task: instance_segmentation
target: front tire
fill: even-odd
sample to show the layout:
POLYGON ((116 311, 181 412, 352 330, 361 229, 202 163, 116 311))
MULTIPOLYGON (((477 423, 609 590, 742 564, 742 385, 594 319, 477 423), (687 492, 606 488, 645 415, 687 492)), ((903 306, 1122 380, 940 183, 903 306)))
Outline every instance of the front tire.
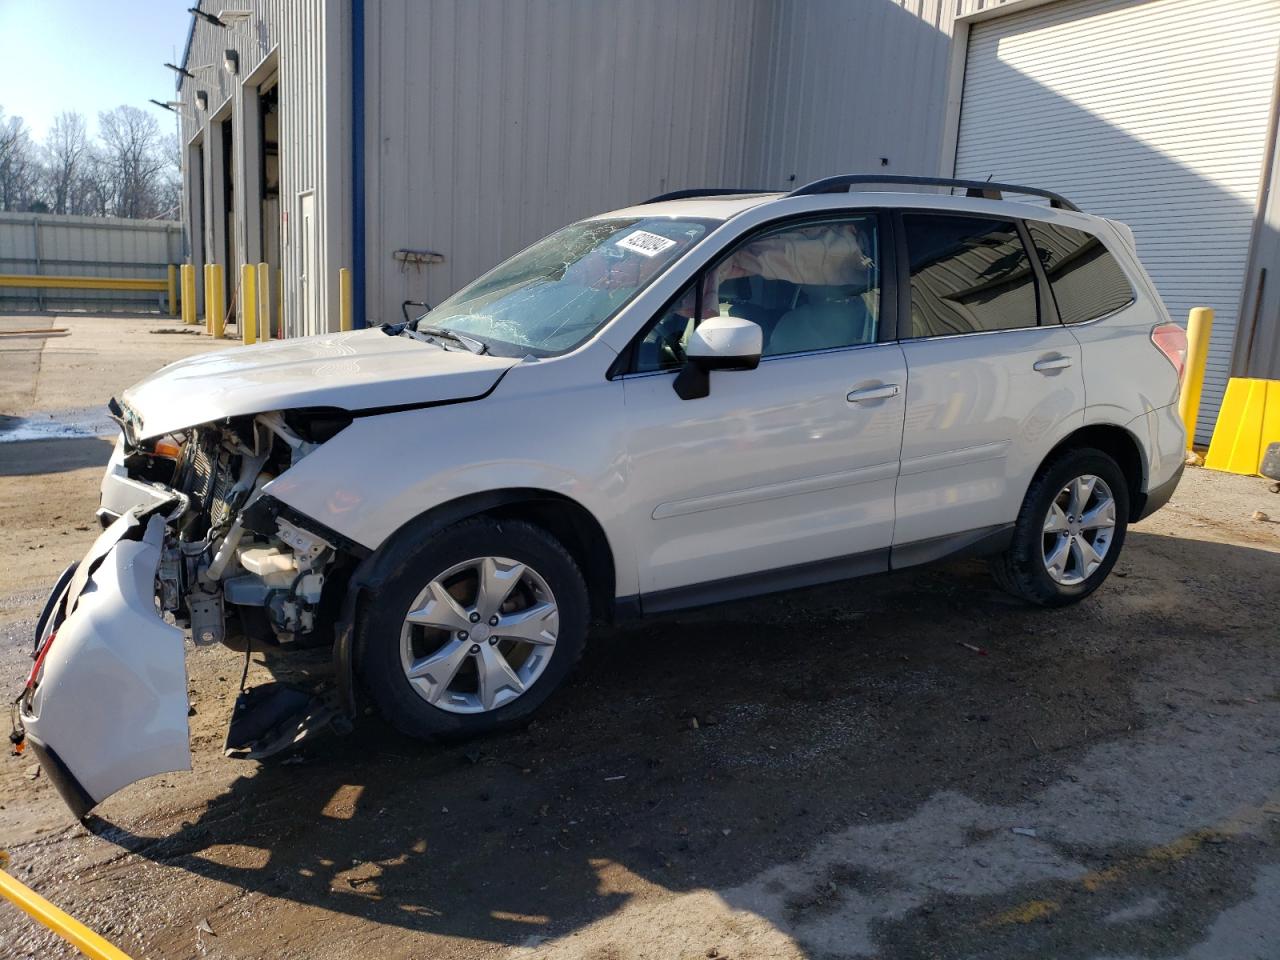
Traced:
POLYGON ((423 543, 402 548, 393 572, 364 602, 357 626, 355 667, 383 717, 400 731, 418 739, 456 738, 483 734, 519 724, 541 706, 570 673, 584 649, 589 618, 589 601, 584 579, 574 559, 557 540, 541 528, 523 521, 476 517, 447 528, 423 543))
POLYGON ((1017 518, 1011 548, 991 561, 993 577, 1004 590, 1031 603, 1048 607, 1062 606, 1082 600, 1100 586, 1113 568, 1124 542, 1128 524, 1130 495, 1123 472, 1112 458, 1098 449, 1082 448, 1059 452, 1041 468, 1029 488, 1017 518))

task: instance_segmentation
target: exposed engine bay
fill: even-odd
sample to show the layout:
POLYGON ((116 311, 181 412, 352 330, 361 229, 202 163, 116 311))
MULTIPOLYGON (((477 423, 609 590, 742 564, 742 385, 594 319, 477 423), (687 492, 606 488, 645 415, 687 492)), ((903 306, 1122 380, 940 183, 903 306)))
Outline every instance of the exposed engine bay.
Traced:
MULTIPOLYGON (((355 560, 338 545, 284 516, 273 498, 263 496, 262 488, 348 424, 351 418, 342 412, 324 410, 238 417, 131 444, 128 419, 122 418, 125 431, 123 469, 129 478, 178 494, 181 503, 169 513, 157 579, 158 604, 181 627, 189 627, 195 643, 221 642, 238 651, 250 646, 302 648, 330 644, 346 578, 355 560)), ((108 511, 104 523, 115 518, 108 511)))

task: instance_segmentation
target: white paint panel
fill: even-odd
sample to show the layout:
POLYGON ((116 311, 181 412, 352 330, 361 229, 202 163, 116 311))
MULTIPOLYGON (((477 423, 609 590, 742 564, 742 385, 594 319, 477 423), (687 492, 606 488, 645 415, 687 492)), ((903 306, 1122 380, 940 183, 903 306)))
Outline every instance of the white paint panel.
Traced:
POLYGON ((1229 4, 1206 4, 1198 0, 1064 0, 1040 8, 976 23, 970 33, 956 160, 956 176, 1033 184, 1060 191, 1088 212, 1127 222, 1136 234, 1139 254, 1173 317, 1182 322, 1192 306, 1209 305, 1217 311, 1197 439, 1207 442, 1228 377, 1263 163, 1280 31, 1280 4, 1272 0, 1234 0, 1229 4))

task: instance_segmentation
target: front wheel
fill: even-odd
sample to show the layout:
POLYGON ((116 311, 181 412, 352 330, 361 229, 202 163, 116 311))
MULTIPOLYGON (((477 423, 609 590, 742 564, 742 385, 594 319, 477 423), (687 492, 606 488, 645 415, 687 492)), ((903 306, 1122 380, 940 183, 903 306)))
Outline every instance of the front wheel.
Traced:
POLYGON ((529 523, 479 517, 443 530, 419 547, 407 549, 394 574, 364 603, 357 634, 357 669, 384 718, 405 734, 424 739, 482 734, 516 724, 535 711, 564 680, 583 652, 589 619, 588 596, 583 577, 572 556, 549 533, 529 523))
POLYGON ((1129 513, 1129 491, 1124 475, 1114 460, 1104 452, 1090 448, 1064 451, 1045 464, 1030 485, 1016 521, 1011 548, 991 561, 993 575, 1001 588, 1029 602, 1044 606, 1061 606, 1082 600, 1100 585, 1114 566, 1125 538, 1129 513))

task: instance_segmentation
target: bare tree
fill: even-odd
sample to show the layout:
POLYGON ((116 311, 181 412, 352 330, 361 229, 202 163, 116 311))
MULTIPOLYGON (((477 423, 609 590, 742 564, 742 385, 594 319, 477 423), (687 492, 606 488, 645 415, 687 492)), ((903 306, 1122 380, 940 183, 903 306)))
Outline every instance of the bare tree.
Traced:
POLYGON ((38 164, 35 154, 35 150, 24 122, 20 117, 11 117, 6 120, 0 109, 0 210, 26 210, 34 199, 37 185, 38 164))
POLYGON ((76 112, 62 112, 55 120, 46 138, 43 151, 45 164, 44 174, 46 201, 53 213, 60 214, 79 212, 79 193, 85 173, 91 145, 85 118, 76 112))
POLYGON ((79 215, 100 216, 109 216, 112 208, 113 184, 113 174, 101 148, 92 144, 86 156, 75 193, 76 203, 69 212, 79 215))
POLYGON ((43 144, 35 145, 21 117, 6 117, 0 109, 0 210, 139 218, 180 217, 182 181, 179 141, 176 135, 163 135, 157 119, 142 110, 125 105, 99 115, 99 136, 92 137, 83 115, 66 111, 56 117, 43 144))
POLYGON ((158 198, 161 215, 171 219, 181 219, 181 214, 183 179, 182 178, 182 154, 180 140, 177 133, 171 133, 163 137, 162 147, 164 166, 159 183, 158 198))
POLYGON ((159 195, 160 181, 168 162, 163 146, 158 122, 153 116, 138 108, 124 105, 99 115, 102 161, 109 179, 110 213, 115 216, 137 218, 151 218, 162 212, 162 201, 159 195))

